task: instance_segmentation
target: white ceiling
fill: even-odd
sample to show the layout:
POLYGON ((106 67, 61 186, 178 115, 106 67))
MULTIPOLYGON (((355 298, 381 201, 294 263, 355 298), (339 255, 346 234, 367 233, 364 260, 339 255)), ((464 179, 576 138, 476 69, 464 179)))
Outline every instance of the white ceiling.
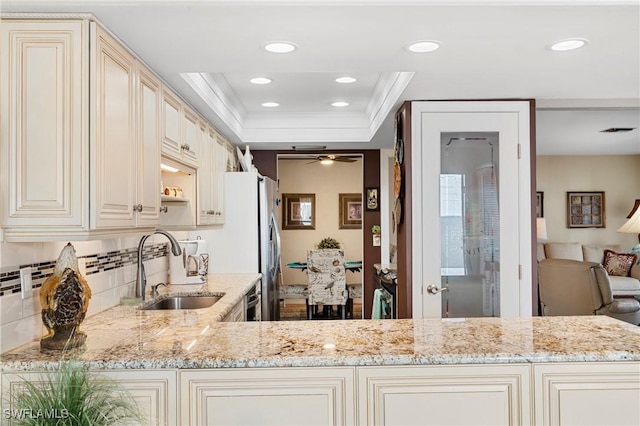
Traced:
POLYGON ((537 137, 538 155, 598 154, 640 154, 640 2, 636 0, 579 0, 575 1, 523 0, 368 0, 282 1, 260 0, 86 0, 4 0, 0 5, 1 12, 85 12, 92 13, 233 142, 256 149, 290 149, 292 145, 326 145, 329 149, 348 148, 372 149, 391 148, 393 139, 390 116, 404 100, 531 98, 538 102, 537 137), (589 42, 583 49, 557 53, 546 48, 551 42, 572 37, 586 38, 589 42), (404 48, 409 41, 436 39, 443 44, 436 52, 421 54, 408 53, 404 48), (267 41, 290 40, 299 46, 293 54, 270 54, 261 49, 267 41), (274 83, 264 86, 251 85, 247 79, 256 76, 270 76, 274 83), (333 80, 342 74, 357 77, 359 82, 349 85, 337 85, 333 80), (628 133, 599 133, 608 127, 635 127, 628 133), (267 100, 281 103, 281 108, 266 110, 259 105, 267 100), (329 104, 336 100, 347 100, 351 106, 337 110, 329 104))

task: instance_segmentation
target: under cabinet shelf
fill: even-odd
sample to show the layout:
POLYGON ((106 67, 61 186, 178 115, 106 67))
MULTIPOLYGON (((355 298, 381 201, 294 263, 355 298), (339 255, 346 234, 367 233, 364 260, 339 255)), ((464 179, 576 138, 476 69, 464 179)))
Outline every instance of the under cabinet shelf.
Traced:
POLYGON ((182 197, 171 196, 167 195, 161 194, 161 202, 164 203, 183 204, 187 204, 189 201, 189 199, 182 197))

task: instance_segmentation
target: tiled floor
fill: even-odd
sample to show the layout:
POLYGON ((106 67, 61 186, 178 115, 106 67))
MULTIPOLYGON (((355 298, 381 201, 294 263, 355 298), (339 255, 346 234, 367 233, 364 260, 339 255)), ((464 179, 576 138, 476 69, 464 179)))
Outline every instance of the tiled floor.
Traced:
MULTIPOLYGON (((303 320, 307 320, 306 311, 306 305, 303 303, 294 303, 288 302, 285 304, 281 302, 280 309, 280 318, 282 321, 303 320)), ((354 318, 358 319, 362 317, 362 307, 361 303, 354 303, 353 310, 354 308, 354 318)))

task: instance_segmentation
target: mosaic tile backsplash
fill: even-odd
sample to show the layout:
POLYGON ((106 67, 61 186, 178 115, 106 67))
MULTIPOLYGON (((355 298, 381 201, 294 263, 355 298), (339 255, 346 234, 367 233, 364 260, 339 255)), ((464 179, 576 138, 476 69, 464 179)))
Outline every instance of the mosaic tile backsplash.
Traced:
MULTIPOLYGON (((4 267, 0 268, 0 297, 16 293, 20 293, 21 289, 20 276, 20 269, 28 267, 32 267, 32 287, 35 289, 41 287, 45 279, 52 273, 56 263, 56 259, 51 261, 4 267)), ((86 276, 123 267, 128 265, 137 264, 137 248, 130 248, 121 250, 95 254, 84 256, 80 256, 79 259, 85 259, 86 265, 86 276)), ((168 243, 151 245, 143 247, 143 261, 168 256, 168 243)))

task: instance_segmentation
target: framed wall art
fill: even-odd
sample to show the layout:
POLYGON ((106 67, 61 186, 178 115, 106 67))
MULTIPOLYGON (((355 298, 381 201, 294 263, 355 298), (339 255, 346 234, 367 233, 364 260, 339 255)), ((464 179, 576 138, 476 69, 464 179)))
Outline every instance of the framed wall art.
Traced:
POLYGON ((366 210, 372 211, 379 210, 379 204, 378 200, 379 196, 379 188, 376 187, 366 188, 366 210))
POLYGON ((605 228, 605 192, 567 192, 567 218, 568 228, 605 228))
POLYGON ((544 193, 542 192, 536 192, 536 218, 540 218, 544 217, 544 193))
POLYGON ((362 225, 363 212, 362 199, 362 194, 358 193, 341 193, 339 196, 339 229, 361 229, 362 225))
POLYGON ((283 208, 282 229, 315 229, 315 194, 283 194, 283 208))

